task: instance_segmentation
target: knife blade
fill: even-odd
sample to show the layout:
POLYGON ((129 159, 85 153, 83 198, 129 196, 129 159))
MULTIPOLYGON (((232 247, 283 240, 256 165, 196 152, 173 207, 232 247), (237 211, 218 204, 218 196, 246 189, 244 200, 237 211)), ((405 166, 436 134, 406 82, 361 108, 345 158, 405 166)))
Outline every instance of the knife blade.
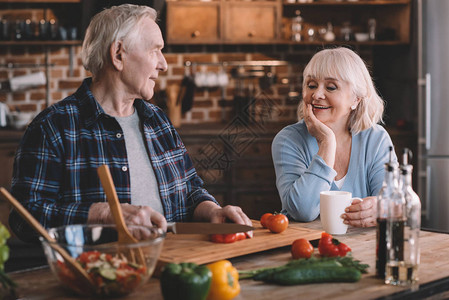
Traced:
POLYGON ((189 222, 169 222, 167 225, 167 231, 170 231, 176 234, 225 234, 241 232, 245 232, 254 230, 254 228, 250 226, 233 223, 223 223, 189 222))

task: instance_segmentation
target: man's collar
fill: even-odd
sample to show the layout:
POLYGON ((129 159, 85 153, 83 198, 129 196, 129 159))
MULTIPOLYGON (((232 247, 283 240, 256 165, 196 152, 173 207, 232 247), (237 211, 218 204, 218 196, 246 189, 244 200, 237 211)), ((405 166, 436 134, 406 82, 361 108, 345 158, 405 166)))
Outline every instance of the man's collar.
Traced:
MULTIPOLYGON (((92 82, 92 78, 85 78, 82 84, 75 93, 75 97, 80 100, 80 110, 83 116, 85 116, 85 123, 86 127, 90 127, 97 122, 99 118, 104 117, 111 118, 111 116, 105 113, 105 112, 93 95, 90 88, 92 82)), ((144 100, 140 99, 135 99, 134 105, 142 121, 144 121, 152 117, 154 113, 152 109, 148 109, 148 104, 146 104, 144 100)))

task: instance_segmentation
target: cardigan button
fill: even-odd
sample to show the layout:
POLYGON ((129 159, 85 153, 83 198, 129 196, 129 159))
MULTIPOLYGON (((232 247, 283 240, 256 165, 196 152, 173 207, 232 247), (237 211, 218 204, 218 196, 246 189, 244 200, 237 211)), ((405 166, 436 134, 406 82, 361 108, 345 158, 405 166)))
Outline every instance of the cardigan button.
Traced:
POLYGON ((116 135, 117 136, 115 137, 120 139, 122 136, 122 134, 121 133, 117 133, 116 135))
POLYGON ((126 172, 128 170, 127 166, 123 166, 122 169, 122 171, 126 172))

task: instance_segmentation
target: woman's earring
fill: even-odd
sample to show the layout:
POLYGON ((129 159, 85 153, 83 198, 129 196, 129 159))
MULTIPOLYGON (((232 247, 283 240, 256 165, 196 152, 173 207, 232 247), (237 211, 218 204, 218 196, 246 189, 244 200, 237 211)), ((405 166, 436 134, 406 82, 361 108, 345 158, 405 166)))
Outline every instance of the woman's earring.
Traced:
POLYGON ((354 110, 356 109, 357 105, 353 104, 355 105, 351 106, 351 109, 354 110))

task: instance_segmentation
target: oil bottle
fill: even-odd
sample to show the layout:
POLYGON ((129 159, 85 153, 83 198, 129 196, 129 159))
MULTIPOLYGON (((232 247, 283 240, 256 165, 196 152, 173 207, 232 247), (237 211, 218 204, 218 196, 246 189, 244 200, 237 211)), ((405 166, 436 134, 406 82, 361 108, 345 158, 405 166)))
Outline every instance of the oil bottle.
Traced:
POLYGON ((397 164, 393 162, 393 147, 389 146, 389 162, 385 164, 385 175, 382 187, 378 195, 377 204, 377 217, 376 240, 376 276, 385 280, 385 267, 387 262, 386 258, 387 254, 386 238, 387 232, 388 205, 394 193, 399 189, 396 173, 397 173, 397 164))
MULTIPOLYGON (((419 242, 419 236, 421 221, 421 203, 419 198, 412 188, 412 174, 413 166, 408 163, 408 157, 411 156, 411 151, 406 148, 403 153, 403 163, 400 167, 400 176, 399 181, 400 189, 403 200, 401 203, 401 208, 397 207, 401 212, 401 217, 388 218, 387 226, 389 230, 390 238, 387 238, 387 246, 388 250, 385 283, 393 285, 408 286, 412 285, 418 281, 418 266, 420 261, 419 242)), ((391 205, 390 209, 396 208, 391 205)))

